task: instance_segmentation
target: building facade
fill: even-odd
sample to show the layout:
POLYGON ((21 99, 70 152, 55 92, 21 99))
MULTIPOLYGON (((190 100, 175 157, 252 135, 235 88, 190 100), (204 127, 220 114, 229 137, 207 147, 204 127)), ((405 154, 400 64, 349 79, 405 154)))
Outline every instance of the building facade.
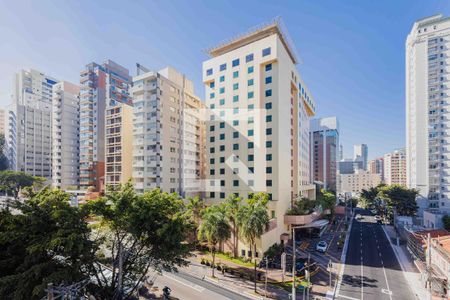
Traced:
POLYGON ((146 191, 157 187, 166 192, 176 192, 185 197, 200 195, 202 190, 202 181, 204 169, 204 123, 202 115, 204 107, 199 97, 195 96, 193 83, 173 68, 168 67, 157 72, 143 68, 143 73, 133 77, 133 83, 132 94, 134 103, 133 118, 133 126, 132 175, 135 188, 138 193, 142 193, 146 191))
POLYGON ((80 83, 81 87, 80 94, 80 189, 86 189, 91 187, 97 192, 101 191, 102 182, 104 181, 105 165, 105 114, 107 106, 112 106, 116 103, 126 103, 131 105, 132 102, 129 93, 129 87, 131 83, 131 78, 127 69, 108 59, 104 64, 91 63, 87 65, 85 70, 80 73, 80 83))
POLYGON ((64 190, 68 188, 77 189, 79 184, 79 130, 80 126, 79 117, 79 86, 65 81, 61 81, 53 85, 52 98, 52 182, 53 186, 64 190))
POLYGON ((380 158, 376 158, 370 161, 369 162, 368 167, 368 171, 373 174, 380 174, 381 176, 382 181, 384 181, 384 157, 378 157, 380 158))
POLYGON ((368 164, 368 146, 365 144, 357 144, 359 145, 354 145, 354 158, 352 158, 356 161, 361 161, 364 170, 367 170, 368 164))
POLYGON ((4 134, 2 135, 6 136, 7 128, 7 111, 5 109, 1 108, 0 109, 0 134, 4 134))
MULTIPOLYGON (((315 106, 313 98, 296 68, 297 58, 286 32, 278 20, 208 50, 210 59, 203 63, 203 79, 206 95, 205 103, 210 110, 206 123, 207 136, 206 141, 206 200, 208 204, 224 201, 230 194, 235 194, 244 199, 256 192, 265 192, 269 194, 269 215, 271 219, 269 229, 257 243, 257 256, 273 244, 280 241, 281 236, 290 230, 288 225, 284 223, 284 216, 294 199, 301 197, 314 197, 315 189, 310 180, 309 137, 309 120, 315 113, 315 106)), ((249 246, 242 242, 239 246, 239 254, 249 257, 250 251, 249 246)))
POLYGON ((43 177, 50 180, 52 175, 51 165, 52 143, 51 131, 52 125, 52 86, 57 83, 57 80, 37 70, 29 69, 31 70, 22 70, 15 75, 14 82, 12 104, 9 111, 7 140, 8 150, 8 158, 11 165, 11 169, 25 172, 31 175, 43 177))
POLYGON ((339 151, 338 147, 339 145, 339 125, 336 117, 327 117, 329 118, 314 119, 311 121, 310 136, 310 157, 311 163, 310 167, 311 177, 310 181, 317 181, 323 183, 323 187, 327 190, 336 191, 336 186, 337 166, 339 151))
POLYGON ((360 160, 346 159, 342 159, 344 160, 339 161, 337 165, 338 165, 338 173, 341 174, 351 174, 355 173, 355 171, 359 169, 363 169, 363 162, 360 160))
POLYGON ((398 184, 403 186, 407 186, 406 173, 406 153, 405 149, 399 149, 384 155, 384 169, 385 183, 389 185, 394 184, 398 184))
POLYGON ((448 145, 450 141, 448 130, 450 125, 447 116, 450 94, 446 91, 450 78, 447 74, 450 70, 449 64, 450 50, 450 19, 437 15, 415 21, 406 41, 406 148, 407 170, 407 186, 419 190, 421 196, 428 198, 429 207, 442 209, 446 211, 450 209, 450 190, 449 186, 450 178, 450 149, 448 145))
POLYGON ((358 169, 352 174, 339 174, 338 179, 337 190, 338 188, 338 194, 344 195, 346 194, 350 194, 353 196, 358 196, 364 188, 366 190, 370 188, 378 186, 381 182, 381 174, 373 174, 368 171, 362 169, 358 169))

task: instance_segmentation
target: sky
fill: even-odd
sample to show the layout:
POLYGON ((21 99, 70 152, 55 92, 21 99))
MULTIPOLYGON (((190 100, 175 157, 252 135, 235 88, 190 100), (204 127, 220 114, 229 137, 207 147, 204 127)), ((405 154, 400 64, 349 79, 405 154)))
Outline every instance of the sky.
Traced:
POLYGON ((198 95, 205 98, 201 79, 202 61, 207 60, 206 49, 253 27, 269 21, 278 16, 282 18, 300 56, 299 72, 315 98, 317 117, 337 116, 340 123, 340 135, 345 157, 352 157, 353 144, 367 143, 369 150, 369 158, 377 157, 405 145, 405 40, 415 20, 438 13, 450 17, 450 1, 370 0, 337 1, 333 0, 257 1, 188 1, 164 0, 146 1, 20 1, 0 0, 0 106, 6 106, 11 102, 12 80, 14 73, 22 69, 34 68, 58 79, 79 83, 79 73, 85 65, 93 61, 100 63, 107 59, 111 59, 128 68, 134 76, 137 62, 151 69, 158 70, 169 65, 186 74, 194 83, 198 95))

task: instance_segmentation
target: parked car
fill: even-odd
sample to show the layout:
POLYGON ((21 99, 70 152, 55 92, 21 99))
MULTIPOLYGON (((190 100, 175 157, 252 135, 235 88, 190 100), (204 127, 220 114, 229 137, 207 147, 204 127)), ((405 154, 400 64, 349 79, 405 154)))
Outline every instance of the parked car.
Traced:
POLYGON ((357 214, 355 217, 356 220, 361 220, 362 218, 361 214, 357 214))
POLYGON ((316 251, 320 252, 325 253, 327 249, 327 243, 325 241, 321 241, 317 243, 316 247, 316 251))
POLYGON ((381 217, 379 215, 375 215, 374 218, 376 221, 381 221, 381 217))

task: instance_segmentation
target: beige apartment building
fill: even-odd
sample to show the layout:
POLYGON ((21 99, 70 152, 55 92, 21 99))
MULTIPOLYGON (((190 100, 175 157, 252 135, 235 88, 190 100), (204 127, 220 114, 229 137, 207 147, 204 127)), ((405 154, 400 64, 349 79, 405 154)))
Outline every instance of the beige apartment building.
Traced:
POLYGON ((375 187, 381 183, 381 174, 374 173, 361 169, 356 169, 354 173, 350 174, 338 174, 338 194, 345 195, 358 196, 364 188, 366 190, 372 187, 375 187))
MULTIPOLYGON (((210 111, 206 123, 207 136, 206 141, 206 161, 207 165, 205 193, 207 204, 223 202, 228 195, 235 194, 245 199, 257 192, 267 192, 270 198, 269 207, 270 226, 257 243, 257 257, 261 255, 267 248, 285 238, 294 224, 285 221, 285 213, 291 206, 292 201, 300 197, 314 198, 315 189, 310 180, 309 137, 309 120, 315 113, 315 106, 313 98, 296 68, 298 61, 295 51, 279 21, 275 21, 208 50, 210 58, 203 63, 203 81, 205 85, 206 97, 205 102, 210 111)), ((243 256, 251 256, 250 248, 241 240, 238 253, 243 256)))
POLYGON ((193 83, 182 74, 170 67, 157 71, 151 71, 138 64, 138 75, 133 78, 133 84, 132 93, 134 105, 133 112, 133 128, 132 175, 135 188, 139 194, 157 187, 166 192, 176 192, 185 197, 200 195, 202 188, 202 179, 204 167, 204 124, 202 114, 203 105, 199 97, 195 95, 193 83))
POLYGON ((133 121, 133 108, 131 104, 118 102, 107 107, 105 115, 105 176, 104 180, 106 189, 110 186, 114 187, 121 184, 124 184, 132 178, 132 165, 133 121))
POLYGON ((405 149, 399 149, 384 155, 384 179, 385 183, 389 185, 394 184, 398 184, 407 187, 407 181, 406 174, 407 176, 406 157, 406 153, 405 149))

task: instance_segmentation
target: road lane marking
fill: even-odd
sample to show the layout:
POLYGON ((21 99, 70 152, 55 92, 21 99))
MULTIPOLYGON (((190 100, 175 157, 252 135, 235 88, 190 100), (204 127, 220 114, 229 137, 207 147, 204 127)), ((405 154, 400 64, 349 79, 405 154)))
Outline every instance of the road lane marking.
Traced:
POLYGON ((206 289, 202 287, 195 284, 192 284, 184 282, 183 281, 178 279, 173 276, 169 275, 167 273, 162 276, 168 278, 184 285, 198 291, 198 292, 202 292, 206 289))
POLYGON ((343 298, 353 300, 360 300, 360 299, 348 296, 343 295, 339 295, 338 298, 343 298))

